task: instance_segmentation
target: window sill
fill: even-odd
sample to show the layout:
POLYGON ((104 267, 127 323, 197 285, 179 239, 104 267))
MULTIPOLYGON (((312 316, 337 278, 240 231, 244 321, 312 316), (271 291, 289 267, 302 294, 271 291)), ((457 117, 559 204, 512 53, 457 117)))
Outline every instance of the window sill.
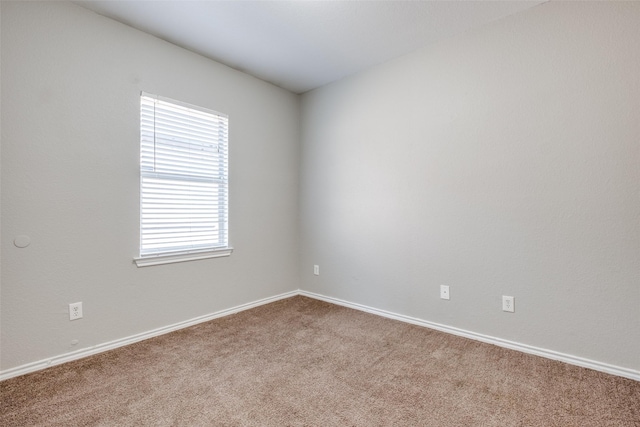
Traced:
POLYGON ((233 251, 233 247, 227 247, 227 248, 201 252, 184 253, 178 254, 148 256, 133 259, 137 267, 143 267, 157 265, 191 261, 204 259, 230 256, 233 251))

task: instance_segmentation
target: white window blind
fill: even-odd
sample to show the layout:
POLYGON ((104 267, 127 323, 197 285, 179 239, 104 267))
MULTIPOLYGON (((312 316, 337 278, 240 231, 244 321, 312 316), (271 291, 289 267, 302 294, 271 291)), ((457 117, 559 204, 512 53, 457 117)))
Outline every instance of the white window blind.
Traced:
POLYGON ((153 95, 142 93, 141 98, 141 159, 140 163, 141 179, 140 257, 187 254, 228 248, 228 117, 222 114, 153 95))

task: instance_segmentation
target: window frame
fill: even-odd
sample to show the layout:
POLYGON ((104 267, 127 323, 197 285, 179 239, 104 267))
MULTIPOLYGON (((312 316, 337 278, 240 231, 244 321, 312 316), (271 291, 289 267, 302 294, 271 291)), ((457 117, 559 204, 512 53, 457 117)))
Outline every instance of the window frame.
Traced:
MULTIPOLYGON (((228 115, 180 101, 152 94, 141 92, 139 100, 140 104, 139 126, 140 131, 139 140, 140 157, 139 168, 140 200, 139 223, 139 256, 134 258, 135 264, 139 267, 212 258, 230 256, 233 250, 229 243, 229 231, 228 227, 229 217, 228 197, 229 191, 228 156, 229 136, 228 115), (216 192, 213 198, 218 198, 217 211, 223 211, 216 219, 219 225, 215 234, 221 241, 222 245, 218 244, 193 248, 167 249, 154 251, 148 248, 143 252, 144 241, 143 230, 145 222, 143 216, 144 212, 143 205, 144 196, 143 185, 144 180, 156 179, 160 181, 170 181, 184 183, 195 181, 193 176, 160 170, 156 170, 156 144, 155 137, 160 133, 156 131, 157 120, 154 113, 153 122, 151 131, 153 135, 153 170, 149 170, 148 160, 144 159, 144 149, 149 147, 148 136, 145 143, 144 130, 149 131, 149 126, 143 124, 144 116, 143 111, 145 101, 148 105, 149 101, 164 103, 180 109, 185 112, 190 110, 195 114, 191 118, 198 114, 217 116, 215 120, 216 126, 222 126, 223 137, 210 135, 215 140, 218 151, 215 160, 209 160, 209 163, 222 163, 213 169, 216 173, 220 173, 219 178, 206 178, 204 182, 216 185, 216 192)), ((193 243, 193 236, 187 236, 183 243, 193 243)), ((190 140, 176 138, 177 144, 183 143, 190 140)), ((193 209, 195 205, 187 205, 187 209, 193 209)), ((188 111, 184 117, 190 117, 188 111)), ((197 160, 207 160, 201 157, 197 160)), ((175 143, 170 141, 169 146, 175 143)), ((193 168, 188 171, 193 173, 193 168)))

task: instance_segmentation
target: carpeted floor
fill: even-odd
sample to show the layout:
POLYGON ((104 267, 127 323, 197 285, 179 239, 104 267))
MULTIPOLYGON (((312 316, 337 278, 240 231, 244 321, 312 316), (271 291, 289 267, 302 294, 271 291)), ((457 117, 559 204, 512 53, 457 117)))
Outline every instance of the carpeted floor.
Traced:
POLYGON ((403 323, 303 297, 294 297, 91 357, 0 382, 0 426, 534 426, 640 426, 640 382, 585 369, 403 323))

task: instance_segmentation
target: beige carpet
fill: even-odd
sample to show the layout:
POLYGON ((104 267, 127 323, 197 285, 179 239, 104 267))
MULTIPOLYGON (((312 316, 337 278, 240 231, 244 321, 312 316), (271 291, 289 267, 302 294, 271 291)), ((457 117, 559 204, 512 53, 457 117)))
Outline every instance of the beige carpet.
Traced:
POLYGON ((5 426, 581 426, 640 426, 640 382, 617 377, 521 353, 301 297, 294 297, 119 349, 0 383, 0 425, 5 426))

